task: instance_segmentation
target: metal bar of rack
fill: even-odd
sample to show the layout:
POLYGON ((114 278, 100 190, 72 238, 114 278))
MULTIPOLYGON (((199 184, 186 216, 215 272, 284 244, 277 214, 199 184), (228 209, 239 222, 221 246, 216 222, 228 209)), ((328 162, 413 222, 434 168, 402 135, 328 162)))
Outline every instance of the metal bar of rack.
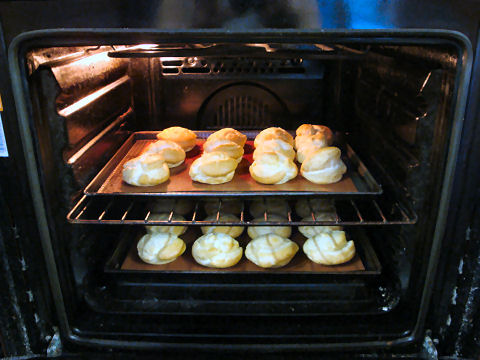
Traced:
MULTIPOLYGON (((172 216, 179 214, 175 210, 177 201, 185 201, 185 199, 170 201, 171 205, 165 212, 169 214, 166 220, 153 220, 151 215, 156 211, 152 207, 152 202, 130 198, 89 197, 83 196, 67 216, 68 221, 73 224, 148 225, 216 225, 220 224, 228 226, 235 225, 246 226, 253 225, 257 226, 268 225, 341 225, 347 226, 360 225, 388 225, 415 224, 418 218, 414 211, 396 201, 389 201, 383 198, 355 200, 349 199, 338 199, 334 201, 334 206, 330 212, 333 216, 333 220, 325 220, 319 218, 308 201, 310 216, 303 218, 291 210, 290 205, 296 200, 286 201, 286 208, 282 215, 286 220, 278 220, 269 216, 276 211, 263 211, 263 222, 252 222, 253 218, 249 212, 250 200, 234 200, 240 203, 239 212, 232 214, 238 216, 238 221, 220 221, 220 214, 225 212, 225 204, 228 200, 219 199, 217 208, 211 221, 201 220, 208 217, 204 210, 204 201, 196 199, 191 199, 191 209, 187 214, 183 214, 185 220, 178 220, 172 216)), ((266 209, 265 199, 257 199, 253 201, 262 201, 266 209)))

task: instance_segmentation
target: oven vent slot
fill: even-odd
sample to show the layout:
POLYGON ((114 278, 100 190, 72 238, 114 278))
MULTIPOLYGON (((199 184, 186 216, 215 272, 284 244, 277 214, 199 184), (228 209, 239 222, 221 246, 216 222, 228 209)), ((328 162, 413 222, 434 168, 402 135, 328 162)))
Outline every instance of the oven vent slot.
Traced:
POLYGON ((245 129, 251 128, 266 127, 272 123, 268 104, 263 103, 262 100, 249 96, 235 96, 226 100, 223 104, 219 105, 213 119, 213 125, 209 128, 221 128, 225 126, 239 126, 235 124, 240 124, 245 129))
POLYGON ((272 220, 269 212, 265 211, 263 215, 265 221, 253 223, 248 210, 252 202, 238 200, 237 211, 232 210, 232 206, 228 204, 228 200, 219 200, 215 220, 207 221, 202 220, 207 216, 204 211, 206 202, 190 199, 194 203, 193 210, 187 215, 183 221, 173 220, 174 210, 177 206, 178 201, 185 201, 177 199, 172 200, 165 199, 170 205, 170 215, 167 220, 153 220, 151 216, 156 203, 148 199, 117 197, 83 196, 67 216, 68 222, 84 224, 173 225, 218 225, 220 213, 225 212, 233 213, 238 217, 239 221, 225 222, 220 223, 226 226, 238 225, 243 226, 256 225, 289 226, 301 225, 384 225, 414 224, 417 220, 417 216, 413 210, 397 201, 384 196, 374 199, 339 199, 334 201, 335 220, 321 220, 316 217, 310 202, 307 211, 311 213, 307 221, 291 209, 296 206, 286 206, 285 213, 285 220, 272 220))

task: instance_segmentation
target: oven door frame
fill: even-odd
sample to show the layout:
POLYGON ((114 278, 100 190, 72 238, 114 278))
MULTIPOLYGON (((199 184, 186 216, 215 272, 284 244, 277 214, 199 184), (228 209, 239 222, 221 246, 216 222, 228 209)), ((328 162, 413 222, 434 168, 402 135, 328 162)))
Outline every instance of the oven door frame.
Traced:
MULTIPOLYGON (((472 47, 468 38, 461 33, 454 31, 417 29, 369 30, 336 30, 314 31, 284 30, 233 32, 226 33, 216 30, 169 31, 145 29, 50 29, 24 33, 14 38, 9 48, 9 67, 29 182, 41 242, 62 337, 66 340, 81 345, 138 349, 175 349, 179 345, 171 343, 141 342, 130 342, 92 338, 84 338, 74 333, 69 322, 58 266, 54 254, 49 222, 45 208, 46 201, 43 196, 39 169, 35 155, 35 148, 31 131, 32 110, 27 100, 29 92, 26 77, 24 60, 26 52, 31 47, 90 45, 100 42, 115 44, 156 42, 160 41, 177 42, 208 42, 223 41, 259 43, 272 41, 285 42, 316 42, 329 41, 382 43, 397 44, 426 44, 440 40, 450 42, 458 48, 462 63, 456 79, 457 91, 454 97, 455 109, 445 174, 454 174, 462 129, 472 63, 472 47)), ((429 263, 421 299, 421 303, 414 327, 408 334, 394 340, 335 343, 301 344, 254 344, 209 344, 187 343, 182 345, 194 350, 213 350, 217 349, 240 350, 310 351, 325 350, 392 349, 397 347, 420 342, 424 336, 425 322, 429 306, 445 229, 451 192, 454 176, 445 176, 443 181, 439 207, 429 263)))

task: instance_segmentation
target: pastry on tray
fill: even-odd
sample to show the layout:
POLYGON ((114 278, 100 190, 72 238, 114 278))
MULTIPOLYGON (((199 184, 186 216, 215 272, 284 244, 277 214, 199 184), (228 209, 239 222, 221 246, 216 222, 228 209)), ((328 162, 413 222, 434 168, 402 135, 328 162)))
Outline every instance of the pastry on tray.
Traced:
POLYGON ((185 159, 186 154, 182 147, 176 143, 172 141, 166 140, 159 140, 155 142, 148 145, 143 153, 144 154, 157 154, 162 156, 165 160, 169 168, 177 167, 183 163, 185 159))
POLYGON ((277 127, 272 127, 265 129, 258 134, 255 138, 254 142, 254 146, 255 148, 259 147, 262 142, 269 140, 276 139, 280 139, 286 142, 292 146, 294 145, 294 140, 292 136, 285 130, 281 128, 277 127))
MULTIPOLYGON (((306 237, 309 238, 321 233, 342 230, 342 227, 337 225, 327 225, 323 226, 315 225, 304 225, 298 227, 299 232, 306 237)), ((336 216, 334 210, 332 211, 318 212, 314 214, 315 218, 315 221, 332 221, 332 222, 336 221, 336 216)), ((314 222, 313 218, 310 215, 302 219, 302 222, 314 222)))
POLYGON ((333 144, 334 138, 333 132, 327 126, 319 125, 303 124, 297 128, 296 132, 296 136, 298 137, 315 135, 320 133, 321 134, 325 137, 327 143, 327 147, 333 144))
MULTIPOLYGON (((292 230, 291 226, 278 226, 270 225, 268 226, 249 226, 247 230, 248 235, 252 239, 258 238, 258 237, 272 233, 280 236, 284 238, 288 238, 292 235, 292 230)), ((277 215, 273 214, 268 217, 268 222, 288 222, 287 218, 277 215)), ((263 217, 256 218, 251 222, 256 223, 265 222, 264 216, 263 217)))
POLYGON ((347 171, 347 167, 340 158, 341 152, 339 148, 335 147, 327 147, 316 150, 307 157, 302 164, 300 171, 301 175, 308 180, 317 184, 328 184, 335 183, 341 180, 343 175, 347 171))
MULTIPOLYGON (((201 229, 202 233, 206 234, 211 233, 222 233, 227 234, 235 238, 239 237, 244 231, 244 226, 229 226, 221 225, 222 222, 240 222, 240 219, 234 215, 224 213, 219 215, 218 221, 219 225, 214 225, 202 226, 201 229)), ((204 221, 208 221, 213 222, 217 221, 217 214, 213 214, 204 219, 204 221)))
POLYGON ((236 130, 231 128, 224 128, 222 129, 217 131, 213 133, 207 138, 206 142, 210 142, 218 140, 228 140, 234 142, 243 148, 247 140, 247 136, 236 130))
POLYGON ((292 146, 287 142, 278 138, 274 138, 276 139, 272 139, 260 142, 258 146, 253 153, 253 158, 254 160, 258 159, 261 155, 265 153, 269 153, 273 152, 285 156, 291 160, 295 160, 295 151, 292 146))
POLYGON ((247 246, 245 251, 245 255, 249 260, 257 265, 257 266, 265 268, 278 268, 284 266, 290 262, 299 249, 298 245, 294 242, 288 239, 275 234, 270 233, 250 241, 247 246))
POLYGON ((203 183, 210 184, 219 184, 229 182, 233 177, 238 164, 237 160, 222 152, 212 152, 208 153, 205 153, 194 161, 190 167, 189 174, 192 180, 203 183))
POLYGON ((137 245, 138 254, 142 261, 150 264, 159 265, 166 264, 172 262, 182 255, 186 248, 184 241, 175 235, 167 233, 155 233, 153 234, 145 234, 140 240, 137 245))
MULTIPOLYGON (((179 225, 160 225, 156 226, 146 226, 146 231, 151 234, 160 233, 169 233, 174 235, 179 236, 185 233, 187 229, 187 226, 179 225)), ((171 221, 185 221, 185 219, 182 215, 173 214, 170 219, 170 213, 154 213, 149 215, 148 221, 162 221, 166 222, 170 220, 171 221)))
POLYGON ((244 155, 244 150, 242 146, 241 146, 235 142, 229 140, 223 139, 218 139, 216 140, 208 141, 204 143, 203 147, 204 153, 222 152, 235 159, 239 163, 242 159, 243 153, 244 155))
POLYGON ((227 268, 236 265, 242 257, 243 251, 238 242, 232 237, 223 233, 208 233, 198 238, 194 243, 192 247, 192 255, 196 262, 203 266, 217 268, 227 268))
POLYGON ((176 126, 165 129, 157 134, 157 138, 161 140, 169 140, 174 142, 181 146, 185 152, 187 152, 194 148, 196 144, 196 140, 197 136, 194 132, 188 129, 181 127, 176 126))
POLYGON ((308 239, 303 246, 303 251, 311 261, 319 264, 328 265, 338 265, 350 261, 355 255, 355 246, 353 240, 347 241, 344 231, 333 231, 326 233, 322 233, 308 239))
POLYGON ((323 134, 319 133, 311 136, 296 136, 295 141, 297 151, 296 158, 299 163, 303 163, 306 157, 307 157, 318 149, 323 148, 328 146, 326 139, 323 134))
POLYGON ((249 167, 249 171, 254 180, 263 184, 283 184, 296 177, 298 173, 298 169, 294 162, 290 159, 272 152, 264 153, 253 162, 249 167))
POLYGON ((132 159, 124 163, 123 166, 122 177, 125 182, 131 185, 138 186, 151 186, 158 185, 168 180, 170 175, 169 168, 162 155, 154 154, 143 154, 138 157, 132 159))

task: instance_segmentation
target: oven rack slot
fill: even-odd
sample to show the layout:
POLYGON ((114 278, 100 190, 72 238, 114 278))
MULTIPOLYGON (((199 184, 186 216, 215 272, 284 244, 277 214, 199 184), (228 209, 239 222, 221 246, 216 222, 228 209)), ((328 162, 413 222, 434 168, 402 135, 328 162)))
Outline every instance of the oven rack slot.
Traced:
POLYGON ((257 220, 253 222, 254 217, 250 210, 254 202, 266 204, 271 199, 265 197, 248 200, 237 199, 233 200, 217 198, 213 211, 210 199, 210 212, 204 209, 209 200, 187 199, 166 199, 148 200, 136 197, 88 197, 84 195, 66 217, 69 222, 75 224, 134 225, 164 226, 175 225, 220 225, 230 226, 234 225, 247 226, 253 225, 257 226, 268 225, 276 226, 287 225, 344 225, 392 225, 415 224, 418 218, 415 212, 409 207, 396 200, 390 200, 384 196, 373 199, 339 199, 331 200, 332 207, 327 211, 330 215, 330 219, 320 218, 314 209, 315 199, 309 199, 303 209, 299 209, 296 200, 285 200, 285 208, 262 211, 263 222, 259 218, 257 211, 257 220), (221 215, 227 213, 235 215, 238 220, 221 221, 221 215), (165 220, 154 219, 153 213, 168 213, 165 220), (155 210, 155 202, 164 201, 167 206, 163 206, 163 210, 155 210), (184 209, 186 200, 190 209, 182 212, 179 207, 182 203, 184 209), (175 219, 181 213, 185 220, 175 219), (304 218, 297 211, 309 215, 304 218), (275 215, 280 215, 284 218, 280 220, 275 215), (235 206, 231 205, 234 200, 235 206))

